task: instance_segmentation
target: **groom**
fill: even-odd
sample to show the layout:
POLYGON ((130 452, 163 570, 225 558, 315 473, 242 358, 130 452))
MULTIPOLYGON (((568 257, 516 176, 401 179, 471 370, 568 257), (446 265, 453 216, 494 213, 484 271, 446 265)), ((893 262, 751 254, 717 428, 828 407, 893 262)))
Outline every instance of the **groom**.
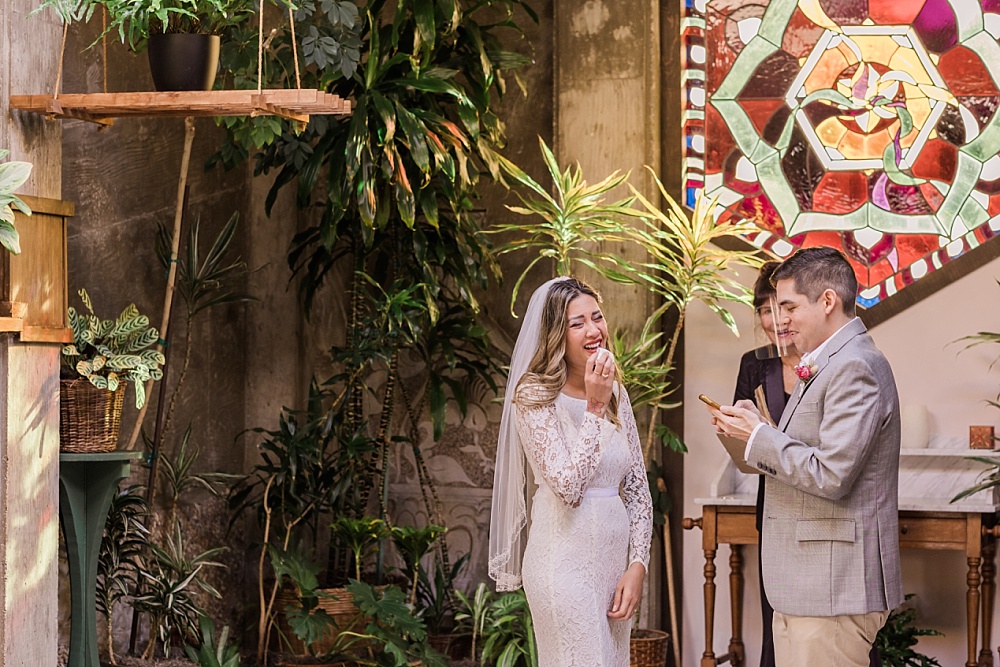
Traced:
POLYGON ((804 357, 797 370, 799 378, 777 428, 765 424, 750 400, 711 411, 719 431, 747 440, 746 461, 768 475, 763 522, 762 576, 774 612, 773 629, 777 667, 868 667, 872 642, 891 610, 903 602, 898 543, 898 474, 900 435, 898 396, 891 368, 854 312, 858 284, 848 260, 836 248, 817 247, 799 250, 779 266, 772 278, 780 311, 778 322, 804 357))

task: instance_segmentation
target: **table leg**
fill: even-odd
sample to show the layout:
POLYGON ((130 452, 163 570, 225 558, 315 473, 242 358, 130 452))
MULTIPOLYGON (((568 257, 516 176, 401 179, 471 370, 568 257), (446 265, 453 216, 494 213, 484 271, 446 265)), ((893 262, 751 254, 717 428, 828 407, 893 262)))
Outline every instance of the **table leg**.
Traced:
POLYGON ((979 654, 978 664, 983 667, 992 667, 994 663, 993 657, 991 633, 993 617, 993 610, 996 588, 995 580, 996 570, 995 560, 996 552, 996 542, 994 537, 986 537, 983 549, 983 560, 981 568, 982 574, 982 598, 981 602, 982 616, 982 647, 979 654))
POLYGON ((705 619, 705 627, 706 647, 700 662, 700 667, 716 667, 717 663, 713 649, 714 635, 715 585, 714 581, 716 572, 714 561, 716 553, 715 549, 704 549, 706 563, 704 569, 705 582, 704 587, 705 619))
POLYGON ((129 474, 129 461, 107 461, 99 459, 95 461, 60 461, 60 511, 65 539, 71 592, 71 615, 69 667, 99 667, 96 619, 96 597, 97 563, 106 517, 119 481, 129 474))
POLYGON ((728 650, 732 667, 743 667, 745 659, 744 644, 742 640, 742 620, 744 589, 742 545, 731 544, 730 565, 731 615, 733 635, 730 641, 728 650))
POLYGON ((969 555, 967 559, 968 567, 967 582, 968 586, 967 595, 967 623, 968 657, 965 667, 977 667, 976 653, 979 615, 980 593, 980 575, 979 570, 981 557, 969 555))

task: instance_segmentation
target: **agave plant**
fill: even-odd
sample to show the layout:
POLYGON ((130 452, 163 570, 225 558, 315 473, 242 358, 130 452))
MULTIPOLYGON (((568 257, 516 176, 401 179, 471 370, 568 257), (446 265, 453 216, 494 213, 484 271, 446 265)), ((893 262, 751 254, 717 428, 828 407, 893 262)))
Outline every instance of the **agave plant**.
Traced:
MULTIPOLYGON (((0 244, 13 254, 20 254, 19 235, 13 224, 14 220, 13 208, 17 209, 26 215, 31 215, 31 209, 13 193, 29 178, 32 167, 31 163, 20 161, 8 161, 0 165, 0 244)), ((9 154, 9 150, 0 150, 0 160, 4 159, 9 154)))
POLYGON ((199 627, 201 635, 201 641, 197 650, 188 644, 184 646, 188 658, 202 667, 239 667, 240 655, 238 645, 228 643, 229 633, 229 626, 224 626, 216 640, 215 625, 210 616, 202 615, 199 620, 199 627))

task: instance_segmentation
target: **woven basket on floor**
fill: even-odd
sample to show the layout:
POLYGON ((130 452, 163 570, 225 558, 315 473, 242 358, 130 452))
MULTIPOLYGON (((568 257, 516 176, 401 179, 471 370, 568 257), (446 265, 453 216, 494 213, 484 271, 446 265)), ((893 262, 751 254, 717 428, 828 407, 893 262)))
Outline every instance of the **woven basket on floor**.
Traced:
POLYGON ((85 377, 72 380, 60 380, 60 450, 65 452, 84 453, 107 452, 116 450, 120 429, 121 417, 125 395, 125 382, 120 383, 118 389, 113 392, 95 387, 85 377))
MULTIPOLYGON (((318 599, 318 607, 324 610, 333 620, 336 626, 312 645, 313 652, 319 655, 331 650, 339 634, 345 631, 361 631, 367 623, 367 617, 363 617, 353 602, 353 595, 345 588, 321 589, 322 594, 318 599)), ((285 608, 295 600, 294 594, 283 589, 279 594, 276 604, 277 620, 281 632, 290 645, 289 649, 293 654, 302 655, 306 654, 306 648, 302 641, 292 632, 285 616, 285 608)))
POLYGON ((630 667, 665 667, 669 646, 670 636, 667 632, 648 629, 633 630, 630 641, 630 667))

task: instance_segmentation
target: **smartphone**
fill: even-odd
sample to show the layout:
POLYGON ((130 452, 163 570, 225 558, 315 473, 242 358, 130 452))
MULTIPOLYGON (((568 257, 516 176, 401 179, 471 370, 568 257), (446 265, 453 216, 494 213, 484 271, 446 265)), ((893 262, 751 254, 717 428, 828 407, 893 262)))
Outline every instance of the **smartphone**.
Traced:
POLYGON ((720 404, 707 396, 707 395, 703 394, 699 394, 698 398, 703 402, 715 409, 718 410, 721 408, 720 404))

